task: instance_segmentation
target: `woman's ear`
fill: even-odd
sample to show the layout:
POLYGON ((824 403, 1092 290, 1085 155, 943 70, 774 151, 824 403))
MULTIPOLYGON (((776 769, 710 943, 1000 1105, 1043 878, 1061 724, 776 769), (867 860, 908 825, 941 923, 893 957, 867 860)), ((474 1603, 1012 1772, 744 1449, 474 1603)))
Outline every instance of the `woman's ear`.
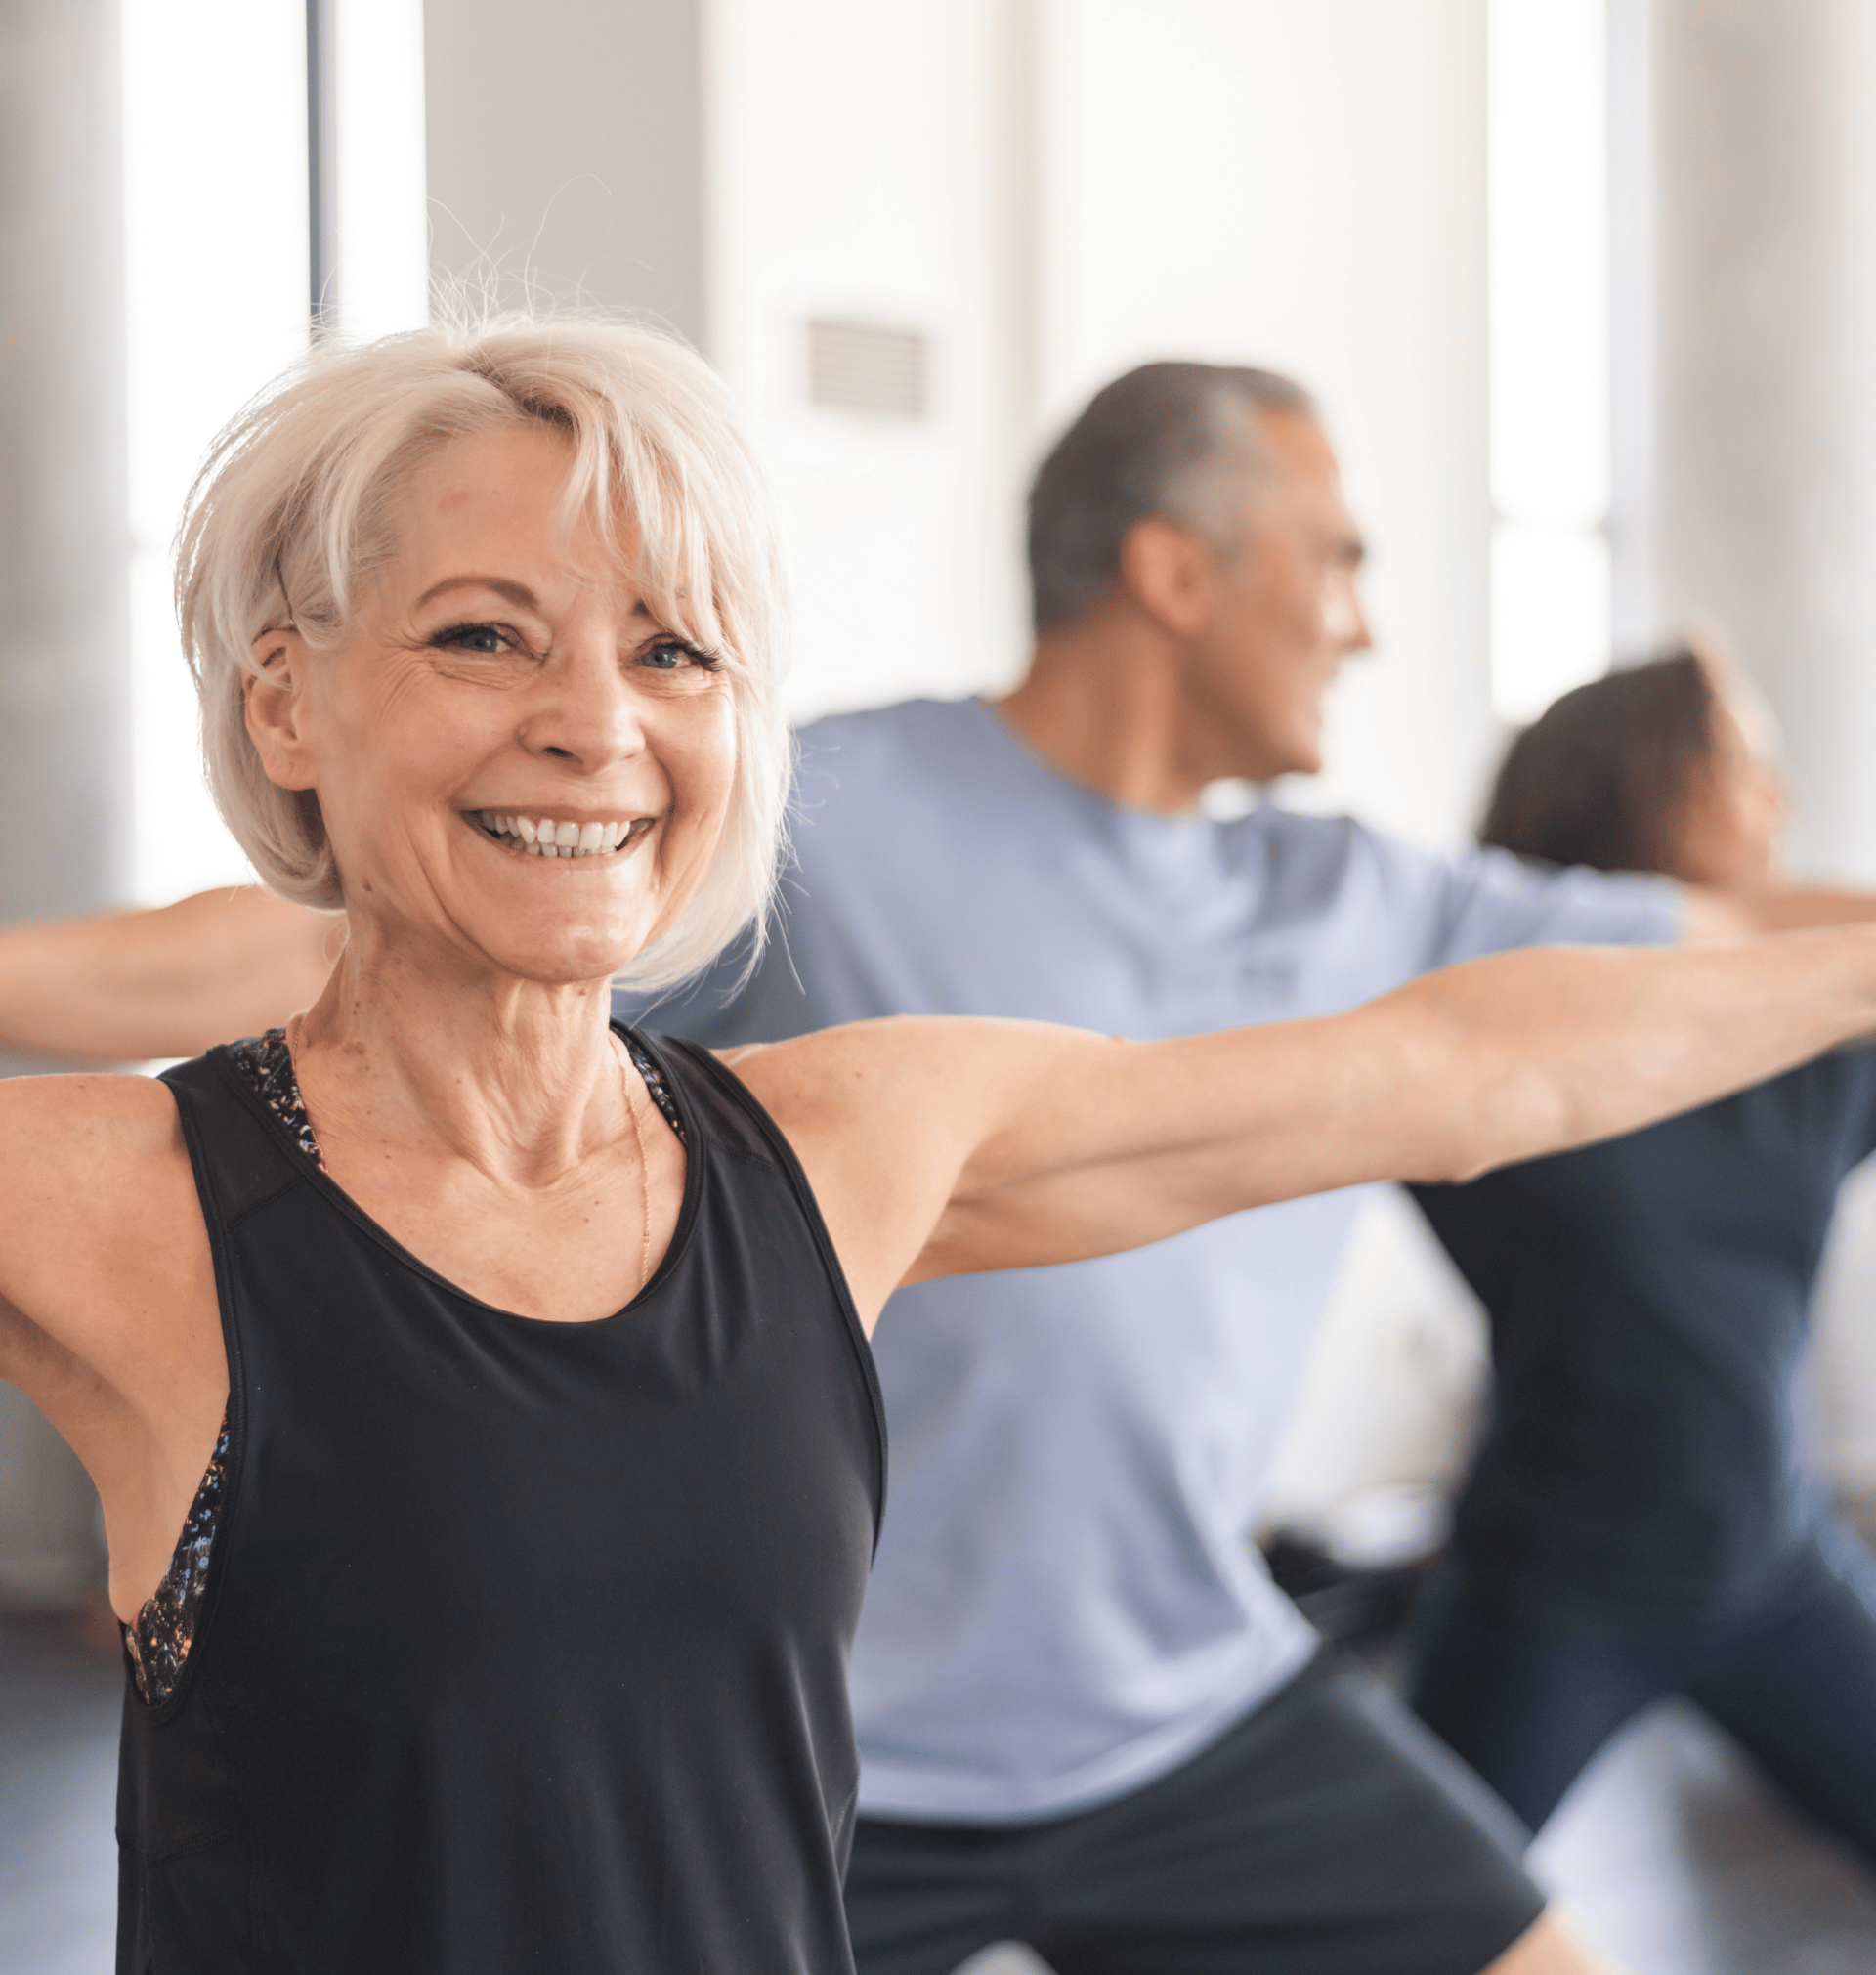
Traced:
POLYGON ((307 790, 316 786, 308 732, 306 688, 310 674, 309 654, 299 631, 291 628, 271 628, 255 639, 249 651, 261 673, 244 672, 242 682, 246 727, 269 780, 285 790, 307 790))

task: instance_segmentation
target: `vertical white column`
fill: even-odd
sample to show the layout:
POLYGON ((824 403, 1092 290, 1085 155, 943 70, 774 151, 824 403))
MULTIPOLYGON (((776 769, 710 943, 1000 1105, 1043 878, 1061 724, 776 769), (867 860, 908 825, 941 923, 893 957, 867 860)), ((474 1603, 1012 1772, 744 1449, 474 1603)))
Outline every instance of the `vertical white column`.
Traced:
POLYGON ((1709 619, 1724 628, 1782 720, 1795 793, 1793 858, 1806 871, 1876 880, 1876 9, 1859 0, 1649 0, 1644 33, 1630 26, 1615 44, 1617 59, 1643 77, 1647 143, 1618 146, 1616 202, 1653 246, 1645 267, 1618 262, 1618 321, 1641 326, 1618 351, 1617 403, 1647 429, 1617 434, 1618 508, 1646 516, 1616 548, 1631 564, 1617 585, 1656 637, 1709 619))
MULTIPOLYGON (((0 919, 83 910, 124 895, 129 794, 128 540, 124 450, 124 358, 118 10, 114 0, 12 0, 0 16, 0 919)), ((0 1605, 62 1605, 99 1582, 96 1502, 82 1472, 35 1411, 12 1388, 0 1387, 0 1605)))

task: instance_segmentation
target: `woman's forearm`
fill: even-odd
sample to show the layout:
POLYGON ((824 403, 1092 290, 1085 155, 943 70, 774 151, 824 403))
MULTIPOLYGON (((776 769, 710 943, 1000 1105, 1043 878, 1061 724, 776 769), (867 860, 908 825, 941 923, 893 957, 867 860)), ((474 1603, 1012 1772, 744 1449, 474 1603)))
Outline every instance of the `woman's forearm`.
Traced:
MULTIPOLYGON (((1621 1135, 1767 1079, 1860 1035, 1876 1032, 1876 926, 1848 926, 1697 949, 1544 948, 1503 954, 1426 975, 1347 1014, 1291 1026, 1286 1046, 1258 1049, 1259 1036, 1276 1042, 1285 1031, 1241 1031, 1219 1043, 1244 1053, 1234 1086, 1201 1061, 1190 1067, 1192 1101, 1215 1084, 1210 1106, 1220 1138, 1208 1164, 1220 1181, 1235 1165, 1240 1206, 1374 1180, 1459 1181, 1497 1166, 1621 1135), (1235 1100, 1244 1114, 1235 1161, 1225 1109, 1235 1100)), ((1205 1038, 1164 1047, 1205 1053, 1205 1038)))
MULTIPOLYGON (((1132 1044, 1060 1031, 984 1038, 986 1074, 976 1084, 1000 1113, 966 1160, 916 1275, 1060 1262, 1138 1246, 1240 1209, 1376 1180, 1459 1180, 1495 1166, 1621 1134, 1765 1079, 1876 1027, 1876 928, 1851 927, 1695 950, 1539 949, 1494 957, 1431 974, 1345 1014, 1158 1043, 1132 1044)), ((953 1073, 977 1038, 959 1036, 944 1046, 953 1073)))
POLYGON ((1758 936, 1800 929, 1876 923, 1876 892, 1812 885, 1777 885, 1754 891, 1730 891, 1691 886, 1684 888, 1684 936, 1691 943, 1758 936))
POLYGON ((1426 1142, 1442 1169, 1389 1177, 1461 1179, 1497 1165, 1621 1134, 1764 1080, 1876 1028, 1876 927, 1858 925, 1793 933, 1701 950, 1551 949, 1506 955, 1422 978, 1378 1005, 1437 1025, 1420 1099, 1445 1128, 1426 1142))
POLYGON ((216 1043, 273 1025, 316 999, 343 937, 343 918, 291 905, 254 886, 218 888, 166 907, 0 928, 0 1048, 37 1055, 105 1062, 192 1055, 216 1043))

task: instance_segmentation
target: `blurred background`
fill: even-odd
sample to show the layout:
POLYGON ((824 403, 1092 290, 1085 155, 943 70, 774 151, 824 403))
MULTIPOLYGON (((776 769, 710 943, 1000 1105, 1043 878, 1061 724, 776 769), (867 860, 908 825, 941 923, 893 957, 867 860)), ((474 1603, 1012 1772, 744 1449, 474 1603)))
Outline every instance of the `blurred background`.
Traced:
MULTIPOLYGON (((1368 592, 1378 646, 1336 689, 1327 774, 1275 799, 1362 816, 1434 848, 1467 837, 1505 736, 1561 690, 1691 626, 1722 632, 1778 713, 1794 787, 1793 862, 1805 874, 1876 882, 1876 669, 1866 660, 1876 577, 1876 17, 1866 0, 6 0, 0 45, 0 919, 166 899, 248 875, 200 788, 192 695, 170 616, 168 542, 188 482, 216 428, 317 336, 369 337, 490 300, 558 299, 648 312, 696 344, 732 383, 764 447, 790 537, 799 623, 792 699, 799 715, 1008 684, 1026 654, 1020 495, 1039 450, 1096 386, 1134 362, 1167 355, 1265 364, 1319 393, 1374 549, 1368 592)), ((1367 1209, 1269 1514, 1358 1560, 1425 1527, 1465 1450, 1484 1377, 1481 1322, 1409 1210, 1386 1193, 1367 1209)), ((0 1387, 0 1608, 56 1611, 98 1590, 101 1547, 84 1480, 17 1394, 0 1387)), ((1876 1187, 1852 1185, 1827 1272, 1808 1428, 1822 1469, 1852 1504, 1876 1501, 1876 1187)))

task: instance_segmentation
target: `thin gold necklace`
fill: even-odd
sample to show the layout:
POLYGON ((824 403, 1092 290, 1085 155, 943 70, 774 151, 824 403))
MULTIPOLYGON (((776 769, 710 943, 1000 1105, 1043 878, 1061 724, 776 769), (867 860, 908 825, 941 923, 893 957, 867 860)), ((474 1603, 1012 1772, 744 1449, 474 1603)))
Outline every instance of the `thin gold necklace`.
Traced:
POLYGON ((637 1075, 624 1047, 614 1032, 612 1038, 618 1053, 622 1083, 622 1091, 640 1165, 642 1226, 641 1273, 635 1296, 650 1279, 652 1242, 649 1196, 649 1175, 644 1138, 634 1099, 633 1085, 637 1075))

